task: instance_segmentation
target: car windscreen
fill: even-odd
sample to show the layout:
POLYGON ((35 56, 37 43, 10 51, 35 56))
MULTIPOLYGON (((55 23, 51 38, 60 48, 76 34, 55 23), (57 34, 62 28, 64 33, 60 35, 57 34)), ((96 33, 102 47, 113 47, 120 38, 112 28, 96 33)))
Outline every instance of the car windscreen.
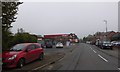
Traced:
POLYGON ((48 44, 52 45, 52 43, 50 42, 45 43, 48 44))
POLYGON ((102 42, 105 44, 110 44, 112 42, 106 41, 102 42))
POLYGON ((23 44, 18 44, 14 46, 9 50, 16 51, 20 51, 24 49, 25 45, 23 44))
POLYGON ((59 44, 63 44, 60 42, 56 43, 59 44))

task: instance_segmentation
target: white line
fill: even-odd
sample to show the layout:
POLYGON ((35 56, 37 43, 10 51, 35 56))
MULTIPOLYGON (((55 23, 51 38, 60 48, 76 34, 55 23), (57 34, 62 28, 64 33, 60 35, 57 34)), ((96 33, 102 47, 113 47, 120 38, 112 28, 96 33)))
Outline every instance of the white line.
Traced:
POLYGON ((103 57, 102 56, 98 54, 98 56, 104 60, 104 61, 108 62, 108 60, 103 57))
POLYGON ((120 68, 117 69, 120 70, 120 68))
POLYGON ((90 48, 93 50, 91 46, 90 48))
POLYGON ((94 53, 98 53, 94 50, 93 49, 94 53))
POLYGON ((97 52, 95 50, 94 51, 92 47, 90 47, 96 54, 97 52))

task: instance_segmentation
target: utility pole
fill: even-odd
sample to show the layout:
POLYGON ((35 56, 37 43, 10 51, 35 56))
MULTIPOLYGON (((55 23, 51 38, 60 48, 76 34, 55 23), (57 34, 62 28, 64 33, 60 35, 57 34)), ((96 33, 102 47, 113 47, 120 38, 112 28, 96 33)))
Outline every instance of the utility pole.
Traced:
POLYGON ((107 32, 107 20, 104 20, 104 22, 106 25, 106 34, 107 32))
POLYGON ((107 20, 104 20, 104 22, 106 26, 106 33, 105 38, 107 41, 107 20))

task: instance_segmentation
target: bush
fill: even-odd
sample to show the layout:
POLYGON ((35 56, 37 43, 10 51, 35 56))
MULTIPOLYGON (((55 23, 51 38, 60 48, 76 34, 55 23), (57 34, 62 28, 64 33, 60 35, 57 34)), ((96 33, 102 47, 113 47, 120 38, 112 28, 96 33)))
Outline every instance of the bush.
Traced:
POLYGON ((37 38, 36 37, 31 35, 28 33, 18 33, 14 36, 13 40, 13 44, 24 43, 32 43, 37 42, 37 38))
POLYGON ((19 33, 15 34, 16 35, 9 37, 11 38, 9 42, 8 41, 7 49, 9 49, 13 46, 20 43, 36 43, 37 41, 37 37, 34 36, 28 33, 19 33))

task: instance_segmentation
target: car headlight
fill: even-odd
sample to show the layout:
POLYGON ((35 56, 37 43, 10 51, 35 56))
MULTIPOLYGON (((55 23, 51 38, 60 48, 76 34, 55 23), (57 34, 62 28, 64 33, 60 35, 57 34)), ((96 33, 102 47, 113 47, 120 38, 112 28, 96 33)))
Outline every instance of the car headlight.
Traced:
POLYGON ((18 56, 16 55, 11 56, 13 57, 8 58, 8 60, 12 60, 16 58, 18 56))
POLYGON ((107 44, 104 46, 109 46, 107 44))

